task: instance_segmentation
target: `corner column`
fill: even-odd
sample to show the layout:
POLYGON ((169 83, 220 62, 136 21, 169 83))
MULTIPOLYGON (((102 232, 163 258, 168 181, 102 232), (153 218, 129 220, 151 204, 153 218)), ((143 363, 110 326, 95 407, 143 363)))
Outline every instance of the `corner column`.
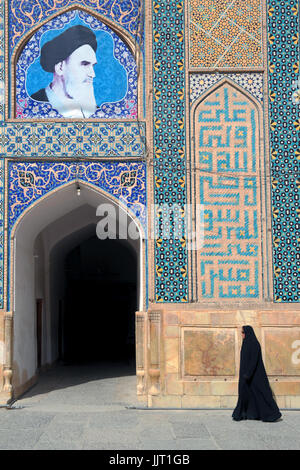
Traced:
POLYGON ((146 386, 145 371, 145 349, 146 345, 145 336, 145 312, 136 312, 136 364, 137 386, 137 395, 144 395, 146 386))
POLYGON ((13 398, 12 397, 13 392, 12 381, 12 351, 13 329, 13 312, 6 312, 4 319, 4 327, 5 349, 5 361, 3 373, 4 380, 4 384, 3 391, 9 394, 9 399, 13 398))
POLYGON ((149 368, 148 370, 150 382, 150 387, 148 393, 148 405, 152 407, 152 402, 151 395, 159 395, 160 391, 160 370, 161 360, 160 356, 161 318, 161 312, 154 311, 156 312, 149 312, 148 316, 149 322, 149 326, 148 330, 149 334, 149 348, 148 346, 149 354, 148 353, 149 361, 149 368))

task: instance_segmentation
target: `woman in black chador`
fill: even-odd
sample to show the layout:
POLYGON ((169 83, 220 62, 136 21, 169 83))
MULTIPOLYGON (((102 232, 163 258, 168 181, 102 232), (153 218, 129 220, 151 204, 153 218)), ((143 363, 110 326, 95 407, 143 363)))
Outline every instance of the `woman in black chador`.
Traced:
POLYGON ((251 326, 243 326, 242 330, 243 340, 241 351, 240 365, 239 384, 238 390, 239 394, 237 405, 232 415, 233 419, 239 421, 245 419, 256 420, 260 420, 268 422, 274 422, 280 418, 281 414, 273 397, 263 362, 260 345, 251 326))

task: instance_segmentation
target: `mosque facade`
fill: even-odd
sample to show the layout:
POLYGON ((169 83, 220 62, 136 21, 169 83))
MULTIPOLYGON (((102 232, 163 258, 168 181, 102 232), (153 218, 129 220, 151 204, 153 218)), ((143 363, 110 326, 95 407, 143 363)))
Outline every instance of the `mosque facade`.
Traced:
POLYGON ((0 0, 0 195, 1 203, 0 250, 0 401, 5 404, 28 390, 38 379, 39 373, 61 359, 111 357, 117 351, 134 350, 138 399, 149 407, 204 408, 233 408, 237 399, 242 325, 252 325, 259 340, 268 377, 279 407, 300 408, 300 149, 299 0, 101 0, 0 0), (76 86, 69 56, 87 46, 92 58, 80 58, 80 68, 91 69, 90 88, 76 86), (84 27, 93 38, 90 42, 74 32, 84 27), (72 34, 60 42, 54 39, 72 29, 72 34), (63 84, 55 98, 56 83, 63 84), (106 223, 106 237, 100 232, 106 223))

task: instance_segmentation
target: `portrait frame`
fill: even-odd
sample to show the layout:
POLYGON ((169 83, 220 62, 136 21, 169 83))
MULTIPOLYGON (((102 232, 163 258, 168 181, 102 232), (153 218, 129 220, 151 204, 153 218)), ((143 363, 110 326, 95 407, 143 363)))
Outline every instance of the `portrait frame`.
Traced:
POLYGON ((5 53, 6 61, 6 70, 10 70, 9 79, 6 75, 6 95, 11 97, 10 102, 6 102, 5 111, 5 121, 18 123, 22 122, 16 116, 17 107, 16 98, 17 75, 16 72, 18 60, 27 43, 35 34, 38 30, 49 22, 66 13, 77 10, 93 17, 111 30, 124 44, 129 50, 135 60, 137 73, 137 118, 133 119, 121 117, 111 117, 67 118, 61 117, 55 118, 27 117, 21 120, 23 122, 43 122, 47 123, 62 122, 76 122, 80 121, 87 122, 121 122, 135 122, 144 118, 143 90, 144 84, 144 58, 143 49, 136 40, 135 42, 128 32, 118 24, 99 14, 93 10, 77 3, 62 9, 38 23, 35 27, 30 29, 19 42, 9 60, 8 41, 8 10, 7 6, 8 0, 6 0, 5 18, 6 26, 6 49, 5 53))

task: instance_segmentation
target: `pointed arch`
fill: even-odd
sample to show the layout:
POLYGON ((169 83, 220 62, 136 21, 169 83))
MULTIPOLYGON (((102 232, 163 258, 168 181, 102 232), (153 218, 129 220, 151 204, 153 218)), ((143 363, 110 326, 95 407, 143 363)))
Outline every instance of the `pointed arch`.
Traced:
MULTIPOLYGON (((35 209, 43 204, 46 208, 47 201, 50 200, 62 191, 73 187, 75 192, 75 187, 76 181, 73 180, 48 192, 25 209, 11 228, 9 232, 9 247, 10 253, 9 257, 10 261, 9 268, 7 275, 10 293, 8 301, 7 310, 10 310, 15 289, 14 282, 15 248, 15 238, 16 240, 18 230, 25 218, 34 214, 35 209)), ((96 185, 90 183, 78 177, 78 180, 83 188, 85 187, 101 196, 105 201, 110 202, 116 207, 120 209, 131 219, 138 229, 140 241, 140 309, 145 308, 146 301, 145 290, 146 285, 145 274, 145 230, 140 221, 132 211, 119 200, 96 185)), ((57 209, 53 209, 54 213, 59 213, 58 207, 57 209)), ((50 224, 46 217, 45 225, 50 224)), ((42 229, 40 224, 39 229, 40 231, 42 229)))
POLYGON ((20 54, 25 45, 36 32, 44 25, 63 14, 75 10, 80 10, 89 14, 94 17, 98 19, 105 24, 117 34, 123 42, 125 42, 133 54, 134 56, 140 52, 140 48, 138 44, 134 41, 130 34, 121 26, 117 23, 92 9, 83 5, 79 3, 75 3, 65 8, 63 8, 49 16, 43 21, 39 22, 24 35, 17 45, 13 53, 11 58, 11 62, 15 65, 16 60, 17 61, 20 54))
MULTIPOLYGON (((137 109, 138 117, 142 115, 143 75, 138 70, 143 70, 143 55, 140 44, 119 24, 90 8, 78 3, 75 3, 65 8, 61 9, 48 17, 44 20, 38 23, 24 35, 17 45, 12 54, 10 62, 10 86, 6 80, 6 92, 10 94, 11 98, 10 103, 10 116, 6 117, 16 119, 16 68, 19 57, 27 43, 42 26, 65 13, 76 10, 84 12, 99 20, 114 32, 127 47, 131 53, 135 61, 137 67, 137 109)), ((47 119, 48 122, 52 120, 56 121, 58 119, 47 119)), ((35 121, 35 119, 29 118, 27 119, 31 121, 35 121)), ((79 119, 64 119, 68 121, 79 119)), ((58 120, 63 122, 63 118, 58 120)), ((95 120, 99 121, 99 117, 95 120)))
POLYGON ((265 298, 269 296, 270 285, 269 280, 270 267, 268 261, 269 256, 267 252, 269 245, 267 241, 269 225, 267 214, 269 203, 266 180, 266 164, 264 158, 264 129, 263 109, 261 103, 248 92, 226 76, 210 88, 193 103, 191 110, 192 152, 191 152, 193 175, 191 179, 191 193, 196 195, 196 203, 203 205, 205 232, 204 244, 201 249, 196 251, 194 258, 196 275, 194 284, 197 300, 208 302, 220 300, 234 302, 248 301, 252 298, 265 298))
POLYGON ((95 184, 88 182, 80 177, 76 180, 74 179, 53 189, 49 191, 43 196, 36 200, 25 209, 10 229, 10 238, 13 239, 18 228, 24 217, 31 211, 42 201, 53 196, 56 193, 62 189, 67 187, 72 186, 78 181, 83 186, 90 188, 101 195, 106 199, 111 202, 115 205, 118 206, 128 214, 128 215, 134 222, 138 227, 140 232, 143 239, 145 238, 145 233, 144 228, 139 220, 134 213, 117 198, 107 192, 100 187, 95 184))
MULTIPOLYGON (((77 181, 73 180, 50 191, 27 208, 21 213, 9 234, 10 263, 8 275, 9 279, 10 303, 7 307, 12 313, 14 320, 15 332, 6 348, 14 352, 13 383, 15 373, 20 386, 28 387, 28 381, 35 374, 34 304, 35 298, 35 274, 33 262, 35 242, 41 233, 46 234, 45 240, 44 263, 44 276, 49 280, 48 274, 50 254, 55 246, 72 235, 95 224, 96 210, 99 204, 109 202, 122 209, 137 228, 139 236, 135 241, 127 240, 128 246, 135 250, 137 279, 136 287, 137 291, 138 309, 145 310, 146 296, 145 246, 144 231, 140 221, 134 215, 131 210, 113 196, 108 194, 100 188, 79 178, 81 190, 81 202, 76 193, 76 187, 77 181)), ((46 305, 50 305, 51 294, 47 290, 47 286, 45 292, 46 305)), ((51 307, 47 311, 51 314, 51 307)), ((45 286, 49 284, 45 280, 45 286)))
POLYGON ((259 114, 262 114, 263 108, 261 102, 244 88, 237 83, 229 77, 225 77, 210 87, 194 101, 190 111, 192 116, 195 112, 196 108, 210 95, 219 88, 227 84, 246 96, 256 107, 259 114))

